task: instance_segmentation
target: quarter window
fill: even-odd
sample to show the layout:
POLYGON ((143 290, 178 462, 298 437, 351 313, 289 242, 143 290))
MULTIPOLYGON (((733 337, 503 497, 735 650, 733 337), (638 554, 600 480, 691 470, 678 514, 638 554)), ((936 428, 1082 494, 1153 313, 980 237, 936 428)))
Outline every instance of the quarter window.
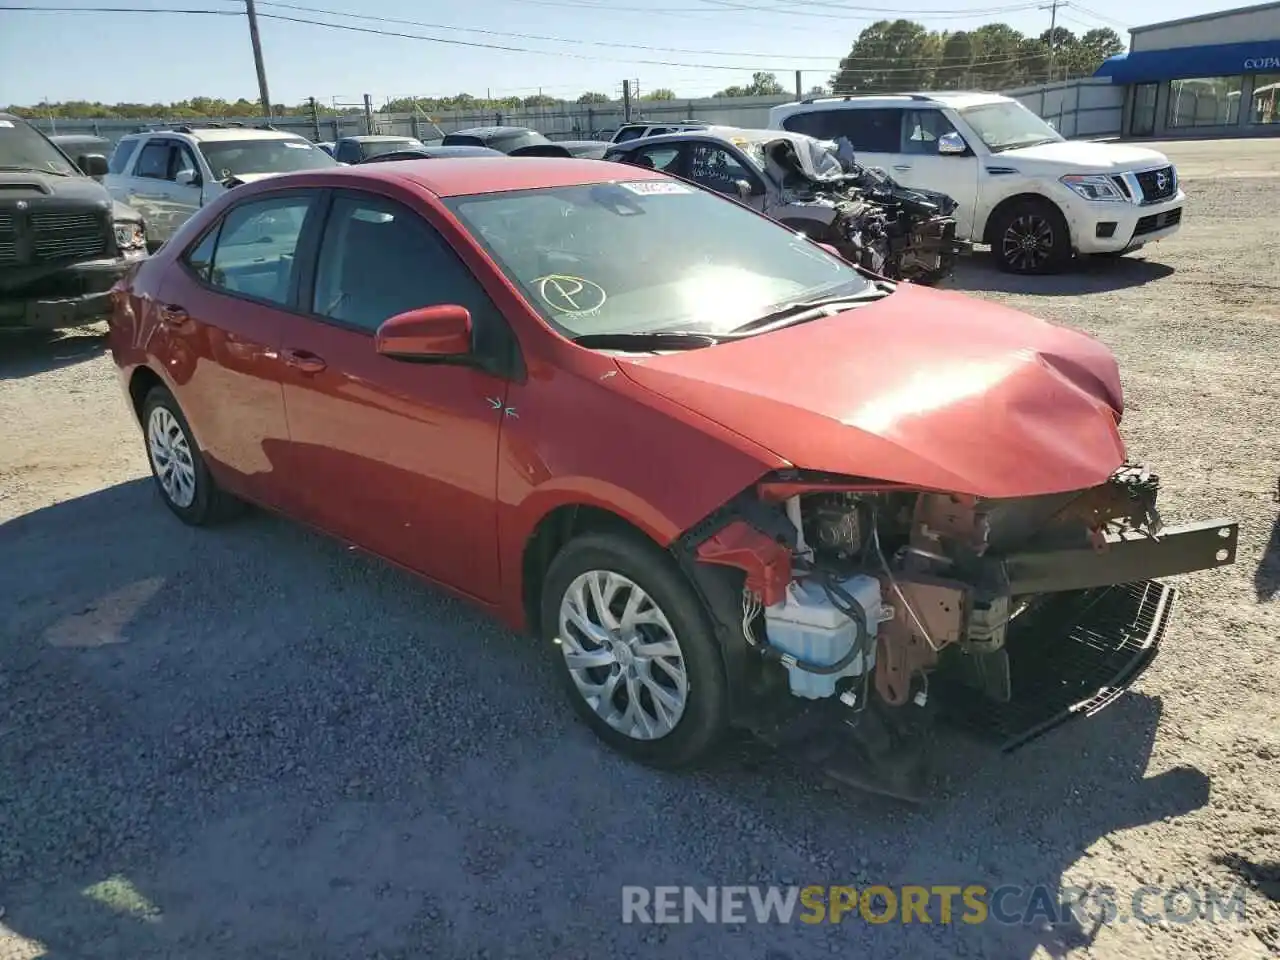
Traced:
POLYGON ((294 195, 247 202, 231 210, 224 218, 212 259, 209 282, 228 292, 284 306, 291 304, 296 249, 312 200, 307 196, 294 195))
POLYGON ((471 312, 477 352, 487 352, 489 345, 483 342, 494 330, 495 308, 468 269, 433 228, 414 212, 394 202, 370 196, 343 195, 336 198, 327 221, 316 273, 313 313, 371 333, 390 317, 418 308, 447 304, 462 305, 471 312))
POLYGON ((209 282, 211 268, 219 230, 217 226, 208 231, 184 256, 183 260, 190 270, 202 281, 209 282))
POLYGON ((635 150, 628 158, 628 162, 647 168, 670 172, 676 172, 678 164, 679 148, 675 146, 656 146, 651 148, 635 150))

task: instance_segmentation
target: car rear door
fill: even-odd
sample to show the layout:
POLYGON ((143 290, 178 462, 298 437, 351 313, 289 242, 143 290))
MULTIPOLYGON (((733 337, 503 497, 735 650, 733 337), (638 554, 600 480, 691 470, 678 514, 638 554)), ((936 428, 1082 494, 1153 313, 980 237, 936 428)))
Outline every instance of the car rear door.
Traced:
POLYGON ((507 377, 500 367, 514 354, 515 342, 504 318, 471 272, 422 213, 384 194, 335 190, 314 258, 314 274, 302 293, 313 315, 289 317, 284 324, 283 356, 288 364, 284 388, 293 469, 306 480, 302 494, 308 519, 336 535, 483 601, 497 599, 498 573, 496 486, 500 430, 506 411, 507 377), (399 313, 436 304, 460 304, 472 313, 475 363, 417 363, 387 358, 375 350, 375 332, 382 322, 399 313))
POLYGON ((285 458, 288 435, 281 384, 283 369, 279 348, 285 320, 296 307, 296 254, 306 225, 318 209, 318 191, 294 191, 258 195, 233 207, 178 257, 175 267, 167 273, 158 291, 160 323, 152 347, 168 375, 176 396, 217 479, 231 491, 289 512, 297 512, 292 501, 299 479, 285 458))
POLYGON ((834 108, 799 113, 786 118, 782 123, 783 129, 835 142, 844 137, 852 147, 858 163, 865 167, 880 167, 897 176, 894 166, 900 163, 901 147, 902 109, 895 107, 832 107, 834 108))

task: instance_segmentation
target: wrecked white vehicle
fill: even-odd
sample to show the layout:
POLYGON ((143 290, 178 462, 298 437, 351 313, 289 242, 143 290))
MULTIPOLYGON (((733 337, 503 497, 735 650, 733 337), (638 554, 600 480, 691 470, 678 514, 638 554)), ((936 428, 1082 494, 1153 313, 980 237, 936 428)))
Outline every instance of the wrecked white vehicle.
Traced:
POLYGON ((835 143, 784 131, 713 127, 633 140, 610 149, 605 159, 657 169, 733 197, 819 242, 830 245, 850 261, 888 278, 933 284, 951 274, 957 256, 969 251, 970 244, 956 240, 955 201, 944 194, 901 187, 885 172, 859 166, 850 152, 835 143))

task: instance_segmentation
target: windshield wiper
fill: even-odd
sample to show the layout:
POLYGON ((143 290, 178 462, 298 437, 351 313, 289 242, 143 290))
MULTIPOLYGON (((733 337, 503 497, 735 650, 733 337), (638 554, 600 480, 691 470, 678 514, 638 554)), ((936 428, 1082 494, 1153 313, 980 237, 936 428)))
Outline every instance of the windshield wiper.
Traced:
POLYGON ((748 331, 761 332, 766 329, 780 328, 809 321, 833 314, 847 307, 880 299, 890 294, 895 288, 888 284, 878 284, 858 294, 799 301, 783 305, 732 330, 730 334, 740 334, 748 331))
POLYGON ((72 174, 65 172, 52 169, 20 164, 0 164, 0 171, 17 172, 27 172, 59 176, 71 176, 72 174))
POLYGON ((650 331, 586 334, 572 338, 574 343, 589 348, 647 351, 666 350, 685 350, 698 349, 715 345, 729 338, 707 333, 679 331, 650 331))

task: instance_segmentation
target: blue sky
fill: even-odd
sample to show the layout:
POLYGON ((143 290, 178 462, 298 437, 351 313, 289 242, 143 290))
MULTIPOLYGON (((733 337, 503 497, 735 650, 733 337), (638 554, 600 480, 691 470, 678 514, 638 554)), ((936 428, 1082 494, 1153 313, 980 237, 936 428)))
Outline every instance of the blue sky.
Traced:
MULTIPOLYGON (((482 96, 548 94, 569 99, 588 89, 616 96, 623 78, 638 80, 641 91, 667 86, 683 96, 705 96, 724 86, 747 82, 753 69, 773 70, 789 88, 796 69, 803 69, 806 86, 825 81, 863 27, 897 13, 936 29, 964 29, 999 20, 1031 34, 1048 28, 1050 13, 1034 0, 631 0, 473 0, 464 4, 425 0, 280 0, 294 5, 438 25, 431 28, 300 11, 258 0, 271 99, 292 104, 313 95, 324 101, 355 101, 368 92, 379 102, 388 97, 447 95, 465 91, 482 96), (538 51, 498 50, 359 33, 267 18, 267 14, 538 51), (607 44, 676 48, 689 52, 631 49, 607 44), (565 40, 528 39, 498 34, 529 34, 565 40)), ((199 95, 256 99, 256 84, 246 22, 242 16, 0 11, 0 103, 34 104, 43 100, 172 101, 199 95)), ((1235 7, 1229 0, 1130 0, 1124 5, 1091 0, 1059 9, 1059 23, 1077 32, 1110 25, 1128 42, 1124 27, 1235 7)), ((242 12, 241 0, 0 0, 5 4, 166 7, 242 12)))

